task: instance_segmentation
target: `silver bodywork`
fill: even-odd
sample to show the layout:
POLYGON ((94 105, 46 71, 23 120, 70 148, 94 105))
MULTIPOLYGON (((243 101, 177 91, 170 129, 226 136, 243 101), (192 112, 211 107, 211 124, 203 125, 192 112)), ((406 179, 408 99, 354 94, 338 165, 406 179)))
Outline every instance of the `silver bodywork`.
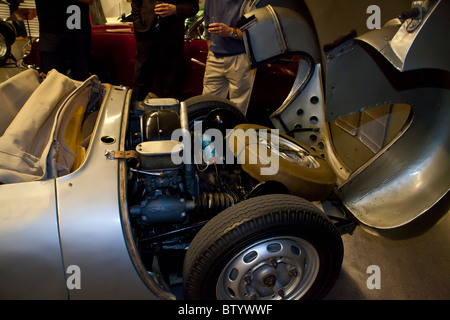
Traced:
MULTIPOLYGON (((383 229, 402 226, 424 213, 447 193, 450 186, 449 128, 450 112, 448 106, 450 95, 447 72, 449 65, 448 59, 449 45, 447 39, 450 31, 448 19, 445 15, 448 10, 448 1, 419 1, 421 14, 417 21, 408 18, 403 24, 390 22, 383 28, 343 43, 327 52, 326 77, 321 79, 321 65, 313 65, 316 51, 314 40, 301 43, 289 41, 300 30, 305 30, 305 18, 299 14, 295 20, 292 16, 293 12, 284 8, 260 8, 245 14, 249 21, 244 36, 251 57, 266 56, 278 49, 264 47, 260 32, 269 33, 265 28, 272 28, 271 34, 276 35, 281 51, 303 54, 307 63, 300 66, 294 88, 284 103, 271 117, 273 124, 283 132, 294 130, 296 125, 316 130, 323 154, 331 165, 339 178, 337 193, 347 208, 359 221, 372 227, 383 229), (336 154, 326 123, 344 116, 375 107, 396 103, 405 103, 411 106, 413 112, 410 120, 394 140, 353 173, 347 170, 336 154), (368 43, 372 48, 367 49, 362 43, 368 43)), ((311 146, 311 140, 296 132, 295 138, 311 146)))
POLYGON ((363 41, 375 48, 378 51, 401 72, 419 69, 437 69, 450 71, 450 64, 448 57, 450 54, 450 50, 446 40, 449 36, 450 22, 446 14, 450 11, 450 3, 447 1, 434 1, 417 1, 413 2, 413 7, 418 9, 420 13, 417 17, 409 19, 403 24, 397 19, 389 21, 383 28, 369 32, 357 38, 358 40, 363 41), (442 32, 435 32, 439 30, 442 32))
POLYGON ((103 101, 107 106, 102 111, 93 144, 82 168, 70 175, 57 179, 56 184, 57 191, 61 244, 66 270, 69 265, 76 265, 80 267, 82 274, 81 290, 70 290, 70 299, 96 299, 100 298, 121 299, 152 298, 153 296, 137 273, 129 255, 125 240, 120 217, 119 188, 119 162, 108 160, 104 155, 106 148, 118 148, 125 105, 128 90, 118 87, 113 87, 103 101), (100 138, 106 136, 112 138, 112 143, 103 143, 100 138))
POLYGON ((129 99, 130 90, 120 87, 110 87, 106 94, 100 111, 92 145, 82 166, 72 174, 52 180, 0 185, 0 200, 2 204, 0 219, 0 276, 1 274, 0 298, 51 299, 150 299, 158 297, 149 290, 146 283, 153 285, 149 274, 139 274, 136 270, 136 262, 131 259, 125 238, 127 230, 123 230, 119 198, 119 162, 107 159, 104 155, 106 149, 113 148, 118 150, 124 112, 129 99), (81 272, 81 290, 69 290, 66 285, 66 279, 70 274, 68 267, 73 265, 78 266, 81 272))
MULTIPOLYGON (((340 45, 336 51, 328 53, 326 68, 320 61, 320 49, 312 28, 299 39, 295 36, 300 28, 307 28, 308 24, 302 17, 284 9, 275 8, 255 9, 245 15, 258 17, 248 25, 245 33, 247 49, 255 65, 274 56, 295 53, 303 55, 296 80, 291 92, 281 107, 272 116, 273 124, 283 132, 294 129, 296 125, 314 128, 318 138, 315 147, 322 143, 321 151, 338 176, 337 193, 348 210, 362 223, 381 229, 398 227, 413 220, 425 212, 448 192, 450 171, 450 143, 449 138, 450 108, 450 93, 448 81, 448 55, 441 59, 443 53, 448 52, 449 45, 447 41, 440 42, 444 47, 429 46, 428 41, 435 41, 436 26, 443 22, 448 35, 448 23, 440 10, 448 8, 448 1, 430 1, 425 3, 428 9, 423 17, 423 27, 418 26, 402 45, 410 50, 387 49, 396 47, 402 35, 404 24, 392 23, 381 29, 340 45), (327 123, 340 117, 380 105, 399 102, 410 104, 414 114, 395 139, 355 172, 348 170, 336 153, 327 123), (262 32, 271 34, 280 46, 276 48, 268 46, 265 39, 257 36, 262 32)), ((104 155, 107 150, 125 150, 131 91, 123 87, 105 86, 106 91, 88 152, 82 166, 73 173, 58 178, 39 181, 0 185, 0 298, 17 299, 174 299, 153 272, 149 272, 142 264, 133 236, 129 218, 126 192, 128 171, 124 161, 112 160, 104 155), (81 269, 81 290, 68 288, 65 283, 69 276, 68 270, 75 265, 81 269)), ((181 103, 180 114, 182 128, 188 129, 186 104, 181 103)), ((296 139, 307 144, 312 143, 301 134, 294 133, 296 139)), ((186 171, 193 169, 186 165, 186 171)))
POLYGON ((65 274, 62 262, 62 255, 59 237, 58 219, 56 207, 55 180, 41 182, 33 182, 22 184, 0 185, 0 200, 2 204, 0 220, 0 273, 1 277, 0 298, 5 299, 37 299, 41 298, 56 299, 67 299, 68 293, 65 284, 65 274), (46 292, 44 297, 41 293, 46 292))

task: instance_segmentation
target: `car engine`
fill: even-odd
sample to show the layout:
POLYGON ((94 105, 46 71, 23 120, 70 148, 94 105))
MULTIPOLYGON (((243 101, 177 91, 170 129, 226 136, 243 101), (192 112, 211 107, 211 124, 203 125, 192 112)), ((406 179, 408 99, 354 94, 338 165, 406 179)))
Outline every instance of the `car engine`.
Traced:
MULTIPOLYGON (((160 269, 168 270, 173 269, 174 260, 179 263, 183 259, 173 259, 173 255, 183 254, 192 239, 202 226, 216 214, 264 189, 273 189, 272 183, 259 183, 244 172, 239 164, 225 164, 224 158, 216 158, 211 138, 204 134, 206 129, 215 129, 224 131, 225 128, 232 128, 240 122, 227 108, 218 108, 208 112, 198 119, 203 122, 194 122, 195 119, 188 119, 187 107, 174 99, 147 99, 132 112, 126 144, 127 150, 135 150, 136 157, 128 160, 129 175, 128 184, 128 198, 129 215, 133 226, 137 244, 144 262, 148 259, 150 264, 156 257, 161 265, 167 258, 169 266, 160 269), (193 161, 194 154, 193 150, 184 149, 185 145, 197 145, 201 145, 200 161, 193 161), (193 123, 201 126, 203 130, 194 129, 193 123), (175 163, 172 159, 181 159, 180 163, 175 163), (183 139, 190 139, 189 143, 183 143, 183 139)), ((165 281, 173 283, 173 277, 165 281)))

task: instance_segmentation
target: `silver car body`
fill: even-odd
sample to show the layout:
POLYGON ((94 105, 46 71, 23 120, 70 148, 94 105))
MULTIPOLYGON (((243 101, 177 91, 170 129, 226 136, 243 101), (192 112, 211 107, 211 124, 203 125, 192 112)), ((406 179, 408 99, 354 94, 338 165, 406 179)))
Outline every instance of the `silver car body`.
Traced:
MULTIPOLYGON (((128 107, 130 90, 122 87, 107 87, 90 148, 84 163, 79 169, 71 174, 53 179, 0 185, 0 201, 2 205, 0 219, 0 273, 1 277, 0 298, 15 299, 147 299, 158 298, 145 284, 153 285, 150 274, 139 273, 130 253, 125 240, 127 230, 123 228, 119 198, 119 161, 111 161, 104 156, 106 148, 118 149, 123 119, 128 107), (69 266, 78 266, 81 273, 81 289, 68 290, 66 282, 71 273, 69 266)), ((165 294, 158 297, 172 298, 165 294)))
POLYGON ((274 56, 286 53, 300 53, 306 62, 301 65, 293 89, 283 104, 271 117, 274 126, 282 132, 295 131, 296 125, 305 128, 320 128, 313 143, 307 134, 295 132, 296 139, 316 149, 320 148, 338 176, 338 193, 348 210, 361 222, 371 227, 382 229, 390 229, 405 225, 424 213, 447 194, 450 186, 450 169, 449 165, 450 136, 449 131, 450 111, 448 107, 450 94, 445 72, 449 71, 448 53, 450 49, 448 42, 450 28, 446 13, 449 9, 449 1, 413 1, 413 7, 419 6, 420 16, 402 23, 397 19, 386 24, 383 28, 346 41, 327 53, 326 64, 318 62, 318 40, 313 37, 306 18, 283 8, 269 6, 250 11, 245 15, 249 21, 245 27, 244 38, 249 56, 254 66, 274 56), (349 171, 336 153, 327 123, 345 116, 376 107, 404 102, 412 107, 412 115, 406 125, 391 142, 355 171, 349 171), (269 47, 264 44, 266 33, 276 39, 277 46, 269 47), (310 35, 297 36, 299 29, 310 35), (370 50, 363 45, 370 44, 370 50))
MULTIPOLYGON (((126 170, 124 162, 104 157, 107 150, 125 150, 125 135, 127 128, 131 91, 126 88, 105 85, 105 92, 85 161, 76 171, 64 176, 35 181, 0 185, 0 298, 55 299, 174 299, 154 274, 143 267, 136 249, 128 219, 128 210, 126 200, 126 170), (70 289, 66 282, 70 280, 72 266, 77 266, 81 272, 81 289, 70 289)), ((305 114, 317 115, 317 126, 322 128, 320 140, 325 142, 326 156, 339 178, 338 190, 347 208, 363 223, 380 228, 390 228, 404 225, 423 213, 447 193, 449 186, 449 127, 450 112, 447 106, 450 98, 448 90, 431 88, 402 92, 393 87, 375 62, 356 43, 352 43, 342 55, 337 55, 327 66, 327 83, 332 94, 323 88, 322 67, 316 60, 310 75, 309 84, 306 88, 302 85, 307 66, 300 68, 298 78, 290 95, 279 111, 279 118, 293 119, 299 106, 305 106, 305 114), (387 94, 389 99, 381 102, 411 99, 415 117, 401 136, 355 173, 345 171, 334 151, 325 123, 332 118, 376 105, 380 94, 387 94), (379 84, 379 89, 367 94, 353 94, 355 82, 362 87, 359 92, 379 84), (359 62, 371 70, 369 79, 361 78, 359 62), (319 97, 321 110, 317 113, 317 106, 308 104, 311 96, 319 97)), ((283 26, 284 12, 271 9, 256 9, 257 14, 261 14, 269 28, 283 26)), ((291 22, 284 32, 277 28, 274 32, 283 40, 283 33, 296 32, 296 23, 291 23, 292 14, 287 11, 286 16, 291 22)), ((315 43, 307 43, 317 61, 319 52, 315 43)), ((374 38, 367 36, 359 39, 376 47, 374 38)), ((414 70, 414 64, 405 55, 403 63, 414 70)), ((186 123, 186 111, 181 103, 181 120, 186 123)), ((446 1, 433 1, 436 7, 445 5, 446 1)), ((289 128, 297 122, 284 120, 289 128)), ((281 40, 282 50, 291 49, 281 40)), ((271 58, 259 52, 252 55, 271 58)), ((245 36, 251 38, 251 26, 245 36)), ((275 117, 273 123, 283 129, 275 117)), ((305 45, 295 41, 294 45, 305 45)))

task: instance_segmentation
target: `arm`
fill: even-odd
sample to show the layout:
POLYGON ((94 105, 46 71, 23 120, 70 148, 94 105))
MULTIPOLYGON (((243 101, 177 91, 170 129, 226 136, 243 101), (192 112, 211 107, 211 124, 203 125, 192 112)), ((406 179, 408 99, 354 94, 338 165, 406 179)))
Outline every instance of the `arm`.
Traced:
POLYGON ((199 1, 197 0, 186 0, 185 3, 179 4, 176 5, 177 9, 177 14, 180 18, 185 19, 186 19, 195 15, 196 15, 199 10, 199 1))
POLYGON ((244 39, 243 38, 243 34, 241 30, 230 27, 225 24, 221 23, 211 23, 208 28, 208 32, 212 34, 215 34, 221 37, 231 37, 240 40, 244 39), (233 36, 233 30, 236 30, 237 36, 233 36))
POLYGON ((143 10, 144 5, 143 0, 132 0, 131 7, 132 8, 131 15, 135 31, 140 32, 144 32, 149 30, 150 26, 150 21, 145 21, 144 17, 142 16, 141 12, 145 11, 145 7, 143 10))
POLYGON ((183 19, 193 16, 198 12, 199 8, 198 0, 190 0, 185 3, 174 5, 175 4, 165 3, 159 4, 155 6, 155 13, 161 16, 161 17, 165 17, 170 16, 175 14, 179 17, 183 19))
POLYGON ((166 3, 162 3, 156 5, 154 10, 156 14, 162 17, 167 17, 173 15, 177 13, 177 8, 174 4, 166 3))

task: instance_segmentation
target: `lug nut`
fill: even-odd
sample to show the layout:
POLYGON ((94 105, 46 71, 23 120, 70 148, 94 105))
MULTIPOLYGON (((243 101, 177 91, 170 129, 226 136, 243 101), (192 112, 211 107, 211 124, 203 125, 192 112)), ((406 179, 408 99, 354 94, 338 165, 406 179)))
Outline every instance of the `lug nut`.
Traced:
POLYGON ((270 275, 266 277, 263 281, 264 285, 268 286, 266 287, 271 287, 275 286, 277 280, 276 276, 272 275, 270 275))
POLYGON ((278 264, 276 259, 275 258, 271 258, 273 259, 270 259, 270 265, 275 268, 277 267, 277 263, 278 264))
POLYGON ((298 275, 298 270, 297 272, 296 268, 291 268, 289 271, 289 275, 292 277, 297 277, 298 275))

